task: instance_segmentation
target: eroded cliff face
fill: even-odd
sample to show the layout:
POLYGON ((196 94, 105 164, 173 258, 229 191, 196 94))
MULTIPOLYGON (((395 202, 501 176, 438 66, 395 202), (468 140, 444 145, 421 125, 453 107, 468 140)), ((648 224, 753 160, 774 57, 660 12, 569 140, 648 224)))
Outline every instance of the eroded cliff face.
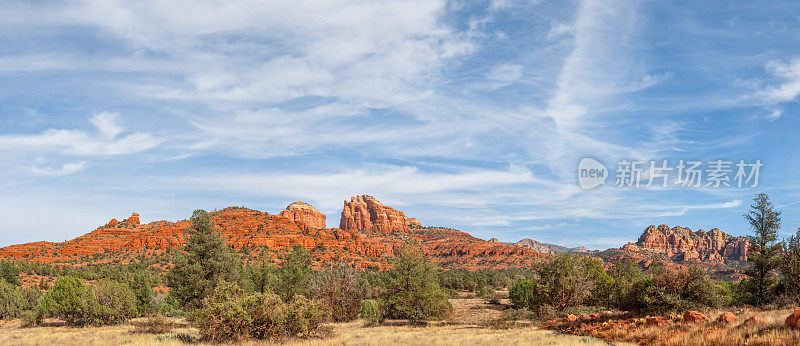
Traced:
POLYGON ((407 231, 410 227, 421 227, 419 219, 407 217, 403 212, 394 209, 383 204, 373 197, 366 195, 352 197, 349 202, 344 202, 340 223, 340 228, 344 230, 375 231, 385 234, 395 231, 407 231))
POLYGON ((678 226, 670 228, 666 225, 650 225, 639 238, 635 246, 641 249, 647 249, 662 253, 677 261, 687 261, 694 260, 712 262, 722 262, 730 260, 747 261, 747 251, 749 243, 746 237, 733 237, 715 228, 707 232, 702 229, 694 232, 690 229, 678 226))
POLYGON ((302 201, 298 201, 291 204, 283 211, 279 213, 279 216, 284 217, 292 221, 301 223, 313 228, 322 229, 326 228, 326 216, 311 205, 302 201))

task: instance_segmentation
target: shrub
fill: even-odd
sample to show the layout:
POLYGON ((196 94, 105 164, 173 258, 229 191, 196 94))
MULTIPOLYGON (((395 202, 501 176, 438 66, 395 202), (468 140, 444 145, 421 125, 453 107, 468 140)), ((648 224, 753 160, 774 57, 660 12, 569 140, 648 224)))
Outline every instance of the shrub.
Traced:
POLYGON ((310 267, 312 260, 308 252, 301 245, 297 245, 290 250, 288 250, 281 255, 281 266, 278 272, 278 285, 276 293, 278 293, 284 301, 288 301, 296 295, 310 296, 310 287, 314 272, 310 267))
POLYGON ((300 295, 296 295, 288 304, 286 323, 286 330, 288 335, 295 336, 312 336, 313 332, 329 317, 329 313, 322 301, 316 300, 310 300, 300 295))
POLYGON ((184 312, 180 307, 179 304, 172 294, 168 293, 167 294, 155 299, 157 303, 155 307, 156 312, 161 314, 167 317, 183 316, 184 312))
POLYGON ((493 293, 489 299, 488 297, 488 303, 491 304, 496 305, 500 305, 501 303, 502 295, 498 292, 493 292, 493 293))
POLYGON ((495 293, 493 289, 487 286, 481 286, 477 288, 476 292, 476 296, 482 298, 489 298, 493 297, 495 293))
POLYGON ((233 342, 246 338, 250 332, 250 327, 252 320, 247 310, 247 300, 242 289, 234 284, 225 282, 220 284, 212 294, 204 299, 201 309, 195 312, 194 319, 203 339, 216 343, 233 342))
POLYGON ((535 309, 542 305, 547 304, 548 301, 544 291, 544 288, 539 285, 538 281, 532 280, 523 280, 514 285, 509 292, 509 298, 514 306, 514 307, 518 309, 522 308, 535 309))
POLYGON ((0 279, 0 319, 15 318, 19 316, 26 304, 25 298, 20 290, 16 286, 9 283, 2 279, 0 279))
POLYGON ((425 257, 417 246, 410 244, 401 250, 394 264, 394 268, 388 272, 388 284, 380 299, 381 312, 384 317, 407 319, 413 322, 429 319, 442 319, 448 317, 452 312, 452 306, 448 300, 448 295, 438 284, 435 268, 425 257))
POLYGON ((98 324, 114 324, 123 322, 137 315, 137 304, 136 297, 130 287, 124 284, 107 279, 103 279, 93 285, 93 291, 97 304, 94 318, 94 322, 98 324))
POLYGON ((264 293, 273 293, 277 290, 280 281, 277 275, 277 268, 270 263, 265 262, 258 266, 248 266, 245 273, 254 291, 264 293))
POLYGON ((22 327, 26 328, 35 326, 40 324, 42 320, 42 315, 38 311, 32 310, 23 310, 19 316, 22 321, 22 327))
POLYGON ((361 297, 366 295, 366 288, 361 283, 357 272, 344 264, 339 264, 319 274, 313 281, 311 286, 315 298, 320 299, 325 303, 334 321, 350 321, 356 319, 361 309, 361 297))
POLYGON ((148 316, 142 321, 135 323, 135 331, 138 333, 161 334, 167 333, 172 331, 175 327, 175 323, 161 314, 157 313, 156 314, 148 316))
POLYGON ((132 290, 136 300, 136 308, 140 316, 141 315, 145 315, 151 313, 155 310, 155 305, 154 300, 155 292, 153 289, 153 283, 151 277, 145 273, 140 272, 133 275, 128 284, 131 289, 132 290))
POLYGON ((89 287, 85 286, 82 280, 71 276, 66 276, 58 279, 53 286, 44 296, 41 302, 42 314, 59 318, 71 325, 80 325, 91 323, 98 308, 94 295, 89 287))
POLYGON ((362 307, 360 316, 364 321, 364 326, 372 326, 380 324, 382 321, 381 315, 377 305, 374 301, 370 300, 362 300, 362 307))
POLYGON ((204 339, 215 343, 237 341, 248 338, 277 340, 289 336, 297 336, 304 337, 312 335, 327 316, 323 302, 316 300, 309 300, 301 296, 296 296, 287 304, 282 302, 276 294, 255 293, 249 294, 235 284, 223 282, 217 288, 214 293, 205 299, 201 308, 195 312, 194 321, 204 339))
POLYGON ((10 262, 4 261, 0 261, 0 280, 4 280, 8 283, 19 287, 20 283, 18 276, 19 274, 19 270, 15 264, 10 262))

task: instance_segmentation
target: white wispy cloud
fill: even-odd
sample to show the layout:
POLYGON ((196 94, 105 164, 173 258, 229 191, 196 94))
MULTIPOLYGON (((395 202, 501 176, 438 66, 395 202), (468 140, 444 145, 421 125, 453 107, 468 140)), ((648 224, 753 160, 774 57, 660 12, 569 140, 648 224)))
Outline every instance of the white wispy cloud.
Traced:
POLYGON ((38 134, 18 134, 0 135, 0 151, 15 152, 24 149, 30 153, 41 152, 52 152, 71 155, 88 156, 106 156, 136 153, 151 149, 159 145, 164 140, 147 133, 133 133, 125 135, 119 135, 123 130, 117 123, 117 114, 103 112, 93 115, 90 120, 97 130, 93 133, 82 130, 58 129, 50 129, 38 134))
POLYGON ((768 72, 777 79, 777 83, 766 87, 762 90, 757 92, 756 96, 768 102, 777 103, 792 101, 796 99, 800 93, 800 59, 794 59, 787 63, 776 61, 769 62, 766 66, 768 72))
POLYGON ((88 167, 88 161, 81 161, 79 162, 62 164, 60 167, 53 167, 33 166, 29 167, 30 171, 38 175, 47 176, 61 176, 73 174, 82 171, 88 167))
POLYGON ((335 173, 313 174, 290 173, 252 174, 229 174, 210 176, 190 176, 174 179, 167 179, 170 185, 180 184, 184 188, 199 188, 248 194, 252 193, 263 194, 266 190, 270 195, 304 199, 317 202, 323 209, 332 210, 340 207, 339 200, 345 197, 360 194, 373 194, 386 197, 386 202, 401 200, 410 196, 434 195, 450 191, 478 191, 489 187, 541 183, 530 171, 520 167, 511 166, 508 171, 488 170, 469 170, 462 172, 442 173, 424 172, 412 166, 382 166, 363 169, 347 170, 335 173))

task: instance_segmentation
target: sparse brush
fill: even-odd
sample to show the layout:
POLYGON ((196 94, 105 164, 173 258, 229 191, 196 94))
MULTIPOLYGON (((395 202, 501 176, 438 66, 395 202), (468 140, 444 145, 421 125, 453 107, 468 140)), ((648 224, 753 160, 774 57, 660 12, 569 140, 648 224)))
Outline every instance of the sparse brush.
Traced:
POLYGON ((41 314, 36 311, 30 310, 26 310, 20 313, 20 318, 22 322, 22 327, 25 328, 32 327, 36 326, 40 324, 42 320, 41 314))
POLYGON ((135 332, 139 333, 158 334, 162 334, 170 332, 175 328, 175 323, 168 318, 162 315, 157 313, 158 314, 151 315, 147 317, 142 321, 134 323, 135 328, 135 332))

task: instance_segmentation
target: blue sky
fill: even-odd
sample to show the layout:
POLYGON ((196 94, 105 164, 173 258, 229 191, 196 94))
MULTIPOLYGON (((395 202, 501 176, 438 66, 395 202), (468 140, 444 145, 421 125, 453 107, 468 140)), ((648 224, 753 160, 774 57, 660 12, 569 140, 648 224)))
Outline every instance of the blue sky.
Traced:
POLYGON ((800 228, 800 137, 800 1, 659 2, 655 1, 496 1, 484 2, 404 1, 235 1, 217 2, 175 1, 68 1, 4 2, 0 15, 0 245, 40 240, 61 241, 86 233, 113 217, 121 220, 136 210, 144 221, 185 219, 197 208, 212 210, 237 205, 276 213, 295 200, 310 202, 328 215, 328 226, 337 226, 343 199, 366 193, 429 224, 455 227, 479 237, 514 241, 524 238, 572 246, 617 247, 636 239, 648 224, 664 224, 707 229, 716 227, 737 236, 750 232, 742 217, 755 193, 766 192, 784 212, 782 238, 800 228), (615 188, 612 181, 588 192, 578 186, 576 169, 581 157, 595 157, 612 170, 619 160, 761 161, 760 186, 754 188, 615 188))

